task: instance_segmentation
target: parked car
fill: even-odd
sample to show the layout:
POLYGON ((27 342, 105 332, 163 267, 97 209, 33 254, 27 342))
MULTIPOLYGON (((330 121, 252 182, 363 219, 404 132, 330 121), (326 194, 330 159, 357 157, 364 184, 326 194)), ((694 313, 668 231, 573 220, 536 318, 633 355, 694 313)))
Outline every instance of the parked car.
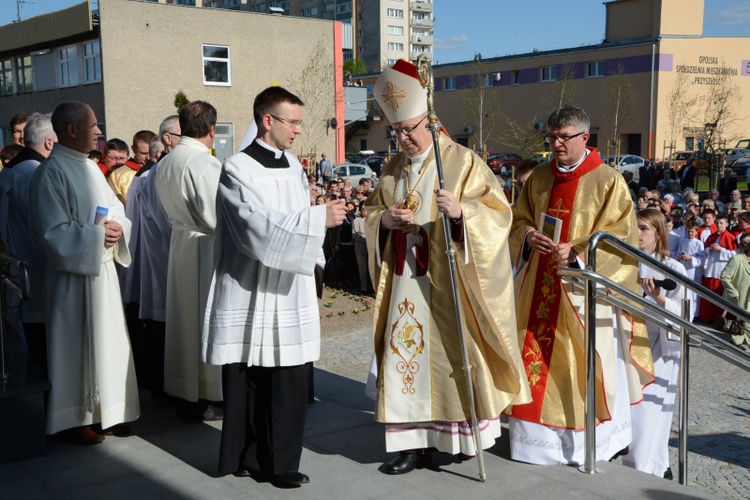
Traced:
POLYGON ((350 153, 345 155, 345 158, 346 162, 351 163, 362 163, 365 159, 363 155, 350 153))
POLYGON ((677 172, 684 166, 688 159, 692 159, 695 166, 699 169, 707 169, 709 165, 709 156, 704 152, 698 160, 699 153, 695 151, 677 151, 671 155, 669 159, 664 162, 664 166, 671 168, 677 172))
POLYGON ((615 162, 615 169, 621 173, 628 171, 632 173, 634 182, 639 182, 639 169, 645 165, 645 159, 636 155, 622 155, 617 160, 614 156, 610 156, 603 158, 604 162, 609 165, 611 162, 615 162))
POLYGON ((728 148, 720 151, 718 153, 724 155, 725 159, 725 166, 731 167, 736 161, 749 155, 750 155, 750 149, 740 148, 728 148))
POLYGON ((350 178, 353 186, 357 186, 361 178, 371 179, 373 173, 372 169, 365 164, 343 163, 344 164, 339 164, 334 167, 334 178, 350 178))
POLYGON ((522 163, 522 159, 519 155, 510 153, 501 153, 488 156, 487 164, 493 172, 496 175, 500 174, 504 166, 507 171, 513 167, 518 166, 522 163))
POLYGON ((747 176, 747 172, 750 167, 750 156, 748 156, 735 161, 731 168, 732 168, 732 176, 737 177, 743 178, 747 176))
POLYGON ((364 159, 362 163, 370 167, 372 171, 376 173, 379 177, 381 175, 383 167, 385 166, 385 160, 383 156, 371 156, 364 159))

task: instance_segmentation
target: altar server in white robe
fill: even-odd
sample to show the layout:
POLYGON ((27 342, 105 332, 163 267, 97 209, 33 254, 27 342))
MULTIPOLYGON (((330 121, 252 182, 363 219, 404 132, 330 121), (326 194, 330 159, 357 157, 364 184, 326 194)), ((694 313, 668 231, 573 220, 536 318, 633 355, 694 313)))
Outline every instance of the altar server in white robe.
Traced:
POLYGON ((95 444, 103 439, 84 426, 99 422, 104 429, 140 416, 137 386, 114 260, 126 267, 131 262, 127 244, 130 227, 122 205, 109 187, 95 164, 87 159, 87 153, 96 147, 97 136, 101 135, 95 114, 88 105, 78 102, 64 102, 57 106, 52 116, 52 123, 59 140, 48 159, 41 163, 32 178, 30 194, 30 229, 43 244, 48 262, 46 273, 46 311, 51 388, 47 408, 47 433, 51 434, 75 428, 70 438, 83 444, 95 444))
POLYGON ((164 385, 165 392, 182 400, 178 402, 178 416, 191 421, 202 419, 210 401, 221 401, 221 372, 219 368, 201 362, 200 353, 201 330, 214 264, 214 238, 216 223, 216 195, 222 163, 208 152, 214 141, 217 114, 215 108, 207 102, 195 101, 185 106, 178 115, 182 137, 173 151, 160 161, 154 178, 157 195, 162 209, 172 227, 168 269, 164 385))
MULTIPOLYGON (((623 463, 644 472, 661 477, 671 478, 668 448, 680 362, 680 338, 653 323, 646 321, 654 366, 655 382, 644 389, 642 403, 631 406, 632 424, 632 439, 628 453, 623 458, 623 463)), ((684 266, 670 256, 665 216, 657 209, 644 209, 637 213, 639 248, 671 269, 687 276, 684 266)), ((666 276, 642 263, 639 266, 639 276, 647 300, 678 316, 682 316, 681 300, 685 297, 685 288, 679 284, 671 291, 656 285, 654 280, 664 280, 666 276)))
POLYGON ((203 333, 203 361, 223 367, 224 415, 218 472, 267 480, 280 487, 296 487, 310 480, 299 469, 312 363, 320 357, 320 324, 314 272, 316 264, 323 265, 322 246, 326 229, 341 224, 345 215, 344 205, 338 200, 319 206, 310 206, 308 185, 305 173, 295 156, 287 152, 301 132, 303 101, 281 87, 268 87, 256 97, 252 111, 258 127, 258 137, 244 150, 227 159, 222 169, 217 202, 216 262, 203 333))

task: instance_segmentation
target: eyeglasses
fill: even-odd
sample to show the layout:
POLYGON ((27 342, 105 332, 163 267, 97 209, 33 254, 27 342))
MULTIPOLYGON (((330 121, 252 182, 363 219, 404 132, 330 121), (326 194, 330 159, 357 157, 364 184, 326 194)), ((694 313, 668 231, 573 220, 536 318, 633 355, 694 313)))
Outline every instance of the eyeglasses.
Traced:
POLYGON ((556 140, 563 144, 567 143, 574 138, 579 137, 586 132, 580 132, 574 135, 566 136, 559 136, 548 134, 544 137, 547 144, 553 144, 556 140))
POLYGON ((415 125, 411 127, 407 127, 399 129, 395 129, 391 128, 389 132, 393 139, 397 139, 400 134, 403 134, 409 137, 417 128, 428 116, 425 116, 415 125))
POLYGON ((297 128, 301 129, 303 126, 303 121, 301 120, 290 120, 288 121, 274 115, 270 114, 268 115, 280 122, 290 127, 291 128, 297 128))
POLYGON ((117 163, 124 163, 127 161, 127 157, 124 158, 120 157, 114 157, 108 154, 104 154, 104 156, 117 163))
POLYGON ((171 132, 165 132, 168 133, 170 135, 172 135, 178 137, 182 137, 182 135, 180 134, 175 133, 171 132))

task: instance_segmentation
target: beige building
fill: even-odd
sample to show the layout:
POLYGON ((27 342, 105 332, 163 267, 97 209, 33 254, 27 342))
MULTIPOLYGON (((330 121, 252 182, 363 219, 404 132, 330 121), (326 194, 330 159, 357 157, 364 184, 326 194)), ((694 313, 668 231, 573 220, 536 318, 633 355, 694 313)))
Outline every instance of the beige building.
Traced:
MULTIPOLYGON (((585 109, 591 117, 593 134, 589 144, 599 148, 603 155, 614 153, 616 143, 621 152, 662 159, 672 150, 698 150, 701 143, 715 147, 733 146, 738 138, 750 136, 750 38, 703 37, 704 0, 619 0, 606 3, 607 15, 605 41, 597 45, 438 65, 434 67, 436 108, 441 121, 453 138, 474 148, 484 143, 491 152, 517 152, 530 149, 529 143, 544 148, 541 138, 546 126, 545 119, 561 103, 575 104, 585 109), (725 110, 715 104, 726 104, 725 110)), ((374 109, 367 127, 359 126, 355 134, 347 133, 348 148, 385 151, 394 146, 384 130, 384 120, 371 120, 379 115, 374 109)), ((374 75, 365 81, 372 84, 374 75)))
POLYGON ((292 151, 296 154, 327 152, 343 159, 343 129, 329 129, 332 117, 344 124, 341 40, 341 24, 329 21, 226 10, 197 8, 133 0, 105 0, 95 13, 87 2, 0 28, 0 123, 7 144, 9 119, 17 112, 51 112, 60 101, 79 100, 91 105, 100 121, 105 139, 119 137, 129 143, 134 133, 142 129, 156 130, 164 117, 175 113, 174 96, 181 90, 191 100, 206 100, 218 109, 216 149, 219 159, 233 153, 250 125, 254 97, 268 85, 279 84, 298 94, 306 102, 304 130, 292 151))

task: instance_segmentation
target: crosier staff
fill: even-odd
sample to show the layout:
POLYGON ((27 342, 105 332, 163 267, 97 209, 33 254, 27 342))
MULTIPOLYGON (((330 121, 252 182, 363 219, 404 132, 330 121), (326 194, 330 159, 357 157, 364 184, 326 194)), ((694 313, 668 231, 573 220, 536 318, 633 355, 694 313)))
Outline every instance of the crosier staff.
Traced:
MULTIPOLYGON (((473 385, 472 370, 467 347, 467 337, 464 326, 459 294, 455 255, 455 251, 451 237, 450 222, 448 216, 444 211, 442 218, 449 264, 456 317, 459 330, 459 337, 470 405, 472 437, 476 453, 479 470, 479 478, 483 483, 486 478, 484 465, 483 450, 481 446, 473 385)), ((434 105, 434 80, 431 66, 426 56, 423 54, 418 57, 417 66, 418 75, 421 86, 427 90, 428 123, 426 127, 431 130, 438 178, 440 190, 445 188, 439 141, 439 136, 441 125, 436 116, 434 105)))

